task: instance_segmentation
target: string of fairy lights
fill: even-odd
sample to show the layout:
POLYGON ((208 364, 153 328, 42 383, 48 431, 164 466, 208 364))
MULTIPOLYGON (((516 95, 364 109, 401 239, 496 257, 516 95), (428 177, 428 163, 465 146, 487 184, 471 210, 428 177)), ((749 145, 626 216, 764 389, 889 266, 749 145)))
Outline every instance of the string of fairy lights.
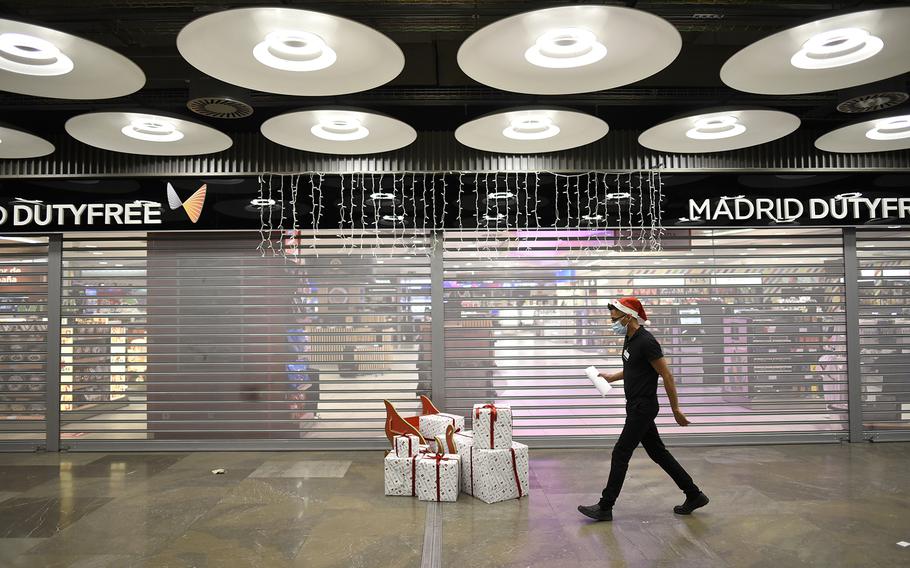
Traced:
POLYGON ((264 256, 295 256, 307 249, 316 254, 327 238, 350 254, 373 254, 390 249, 428 254, 430 242, 449 232, 474 241, 479 254, 492 257, 494 251, 503 249, 532 251, 549 246, 570 256, 582 256, 590 250, 626 252, 660 251, 663 245, 664 185, 658 169, 614 173, 591 171, 570 174, 541 171, 527 172, 423 172, 330 174, 321 172, 263 175, 259 177, 259 196, 250 202, 260 219, 260 253, 264 256))

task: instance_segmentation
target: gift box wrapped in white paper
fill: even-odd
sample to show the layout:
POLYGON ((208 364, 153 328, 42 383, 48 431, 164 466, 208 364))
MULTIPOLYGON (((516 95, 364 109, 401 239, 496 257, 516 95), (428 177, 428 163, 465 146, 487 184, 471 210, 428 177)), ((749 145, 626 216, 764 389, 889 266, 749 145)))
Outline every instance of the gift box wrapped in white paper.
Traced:
POLYGON ((460 475, 461 469, 459 456, 455 454, 430 454, 417 458, 416 471, 416 492, 419 500, 426 501, 453 502, 457 500, 460 486, 460 475))
POLYGON ((512 442, 513 424, 511 407, 505 405, 483 404, 475 404, 472 411, 473 421, 474 445, 476 449, 510 449, 512 442))
POLYGON ((445 413, 439 413, 437 414, 423 415, 419 417, 419 428, 422 435, 428 440, 437 436, 443 438, 445 437, 447 427, 452 425, 456 432, 463 431, 465 427, 465 421, 464 417, 445 413))
POLYGON ((414 457, 397 457, 392 451, 385 456, 384 465, 384 492, 386 496, 416 496, 416 468, 417 464, 425 454, 420 454, 414 457))
POLYGON ((408 435, 396 435, 394 438, 394 449, 393 451, 396 457, 413 457, 417 455, 420 449, 420 439, 415 435, 410 434, 408 435))
POLYGON ((487 503, 494 503, 523 497, 529 492, 529 451, 527 446, 513 441, 510 448, 502 450, 478 449, 475 445, 476 433, 466 432, 453 437, 461 460, 461 490, 487 503))

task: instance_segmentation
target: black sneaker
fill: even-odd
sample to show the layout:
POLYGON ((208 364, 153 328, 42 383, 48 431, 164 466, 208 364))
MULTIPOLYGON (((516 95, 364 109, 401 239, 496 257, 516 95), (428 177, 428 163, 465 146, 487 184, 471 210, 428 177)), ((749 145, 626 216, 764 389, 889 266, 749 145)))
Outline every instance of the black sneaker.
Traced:
POLYGON ((709 503, 709 499, 704 493, 700 492, 699 494, 693 497, 687 497, 684 503, 681 505, 674 507, 674 513, 681 515, 689 515, 696 509, 703 507, 709 503))
POLYGON ((587 506, 582 505, 578 506, 578 511, 588 517, 597 521, 612 521, 612 508, 601 508, 599 504, 587 506))

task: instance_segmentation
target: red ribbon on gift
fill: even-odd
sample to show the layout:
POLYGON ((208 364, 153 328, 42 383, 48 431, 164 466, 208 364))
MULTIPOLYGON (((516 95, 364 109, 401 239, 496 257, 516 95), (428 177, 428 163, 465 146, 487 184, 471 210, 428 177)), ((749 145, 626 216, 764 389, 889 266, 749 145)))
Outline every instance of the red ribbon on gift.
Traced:
MULTIPOLYGON (((406 437, 408 441, 408 453, 406 457, 412 457, 414 454, 412 446, 413 440, 412 436, 409 435, 404 437, 406 437)), ((396 442, 396 457, 403 457, 399 455, 398 445, 396 442)))
POLYGON ((430 457, 425 459, 435 460, 436 464, 436 486, 437 502, 441 501, 441 487, 440 489, 441 482, 440 465, 442 461, 450 461, 453 459, 447 457, 443 454, 435 454, 430 457))
POLYGON ((473 444, 469 449, 470 459, 470 478, 471 484, 470 489, 472 496, 474 493, 474 487, 473 464, 473 444))
POLYGON ((415 456, 411 458, 412 480, 412 496, 416 496, 416 464, 421 455, 429 454, 432 452, 428 449, 419 449, 415 456))
POLYGON ((518 498, 520 499, 523 495, 518 472, 517 467, 517 460, 515 450, 514 448, 510 448, 514 475, 518 492, 518 498))
POLYGON ((483 406, 475 409, 475 419, 478 419, 480 416, 480 411, 483 409, 490 409, 491 420, 490 427, 490 449, 495 449, 494 440, 494 434, 495 424, 497 417, 498 410, 494 404, 487 404, 483 406))

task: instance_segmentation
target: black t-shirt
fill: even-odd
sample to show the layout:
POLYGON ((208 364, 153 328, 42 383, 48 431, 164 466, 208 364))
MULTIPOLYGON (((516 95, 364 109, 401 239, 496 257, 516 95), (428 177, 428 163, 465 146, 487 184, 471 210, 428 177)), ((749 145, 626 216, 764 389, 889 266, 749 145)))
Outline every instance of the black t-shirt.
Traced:
POLYGON ((630 402, 640 400, 657 400, 657 394, 658 374, 651 364, 651 362, 664 356, 659 343, 650 332, 641 326, 631 337, 626 335, 622 351, 624 390, 626 399, 630 402))

